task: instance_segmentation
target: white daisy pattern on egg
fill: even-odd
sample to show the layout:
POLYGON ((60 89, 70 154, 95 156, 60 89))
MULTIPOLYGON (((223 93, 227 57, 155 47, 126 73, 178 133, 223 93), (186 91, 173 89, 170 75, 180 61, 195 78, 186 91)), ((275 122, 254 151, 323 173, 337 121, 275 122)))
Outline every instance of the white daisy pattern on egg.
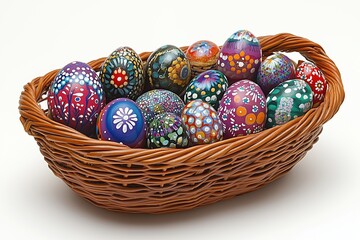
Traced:
POLYGON ((116 129, 120 129, 121 127, 122 132, 125 133, 129 130, 132 130, 138 120, 137 115, 133 113, 133 110, 127 107, 123 108, 120 107, 116 113, 113 117, 113 124, 115 124, 116 129))

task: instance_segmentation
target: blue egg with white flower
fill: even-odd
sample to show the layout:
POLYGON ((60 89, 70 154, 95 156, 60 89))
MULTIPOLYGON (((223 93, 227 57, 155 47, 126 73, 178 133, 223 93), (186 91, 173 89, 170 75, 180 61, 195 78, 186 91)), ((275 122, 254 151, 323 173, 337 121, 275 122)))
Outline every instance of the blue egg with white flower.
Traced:
POLYGON ((124 144, 130 147, 143 147, 145 142, 146 132, 146 125, 144 117, 140 109, 137 104, 133 101, 129 99, 125 98, 119 98, 114 100, 107 104, 100 114, 97 124, 97 135, 100 140, 112 141, 124 144))

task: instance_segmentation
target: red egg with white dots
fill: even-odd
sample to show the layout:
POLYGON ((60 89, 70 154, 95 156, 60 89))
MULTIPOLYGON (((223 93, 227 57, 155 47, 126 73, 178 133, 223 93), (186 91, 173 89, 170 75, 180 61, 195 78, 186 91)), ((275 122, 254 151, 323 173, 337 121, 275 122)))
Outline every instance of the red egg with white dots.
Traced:
POLYGON ((314 63, 310 62, 302 62, 302 63, 298 65, 296 73, 296 78, 301 79, 307 82, 311 88, 314 94, 313 97, 313 107, 318 107, 324 100, 327 89, 327 82, 323 73, 314 63))
POLYGON ((95 134, 95 129, 97 118, 101 110, 105 105, 105 98, 101 83, 98 79, 96 72, 87 64, 82 62, 72 62, 60 70, 49 89, 47 101, 50 115, 53 120, 73 128, 86 135, 91 136, 95 134))

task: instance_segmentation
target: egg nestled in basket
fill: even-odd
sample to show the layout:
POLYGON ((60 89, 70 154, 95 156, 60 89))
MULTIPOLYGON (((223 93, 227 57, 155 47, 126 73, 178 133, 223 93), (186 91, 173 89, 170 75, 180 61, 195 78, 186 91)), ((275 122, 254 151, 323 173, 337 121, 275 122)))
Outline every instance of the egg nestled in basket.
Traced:
POLYGON ((265 95, 257 84, 248 80, 242 80, 235 83, 228 88, 220 102, 219 110, 218 110, 220 118, 223 124, 224 132, 224 138, 229 138, 239 136, 248 135, 252 133, 256 133, 262 131, 264 126, 267 112, 265 95))
POLYGON ((208 70, 196 76, 190 83, 187 87, 185 92, 184 99, 185 103, 189 102, 196 99, 200 99, 210 104, 216 111, 218 108, 220 99, 221 99, 224 93, 228 87, 228 83, 227 79, 225 75, 219 71, 215 70, 208 70))
POLYGON ((260 86, 266 96, 274 87, 287 80, 295 78, 295 68, 290 58, 285 55, 281 53, 274 53, 266 58, 261 64, 257 77, 257 84, 260 86))
POLYGON ((240 30, 231 35, 224 44, 221 50, 217 63, 217 69, 225 74, 228 79, 230 85, 237 81, 245 79, 255 81, 258 71, 261 62, 262 52, 258 39, 250 32, 246 30, 240 30))
POLYGON ((220 53, 220 48, 214 43, 210 41, 206 40, 202 40, 194 43, 190 46, 188 48, 186 52, 186 56, 189 60, 191 65, 191 71, 193 79, 196 75, 197 75, 207 70, 214 68, 216 64, 218 57, 220 53))
POLYGON ((147 148, 158 148, 162 147, 177 148, 184 148, 188 146, 189 140, 189 134, 180 117, 172 113, 167 112, 162 114, 156 115, 152 122, 150 124, 147 133, 147 148))
POLYGON ((130 47, 120 47, 111 53, 109 57, 104 62, 100 71, 100 80, 102 81, 108 102, 114 99, 119 98, 128 98, 134 100, 143 93, 145 85, 144 75, 143 70, 142 61, 138 54, 130 47))
POLYGON ((135 102, 129 99, 125 98, 119 98, 112 101, 105 106, 102 110, 99 116, 97 123, 97 134, 99 139, 103 140, 116 142, 124 144, 130 147, 143 147, 146 133, 146 125, 145 120, 142 113, 140 109, 135 102))
POLYGON ((313 93, 310 87, 304 80, 296 79, 291 79, 293 80, 288 80, 280 84, 276 87, 268 94, 266 102, 267 102, 268 113, 267 117, 266 128, 270 128, 279 125, 285 124, 291 120, 301 116, 305 114, 308 110, 312 108, 313 102, 313 93))
POLYGON ((58 122, 71 127, 88 136, 92 136, 95 132, 95 127, 97 118, 101 110, 105 104, 105 98, 101 83, 98 79, 96 72, 86 63, 76 61, 68 64, 59 71, 49 88, 47 101, 50 115, 52 119, 58 122))
POLYGON ((206 103, 199 99, 188 102, 185 106, 182 112, 182 120, 186 128, 189 132, 189 139, 191 144, 194 145, 207 144, 219 141, 223 139, 223 129, 220 120, 216 111, 210 104, 206 103))
POLYGON ((156 89, 164 89, 169 90, 177 94, 181 94, 185 89, 190 80, 191 76, 191 69, 189 61, 186 57, 184 53, 178 48, 172 45, 165 45, 156 50, 151 54, 147 60, 145 67, 145 71, 150 83, 151 88, 156 89))
POLYGON ((296 77, 303 80, 307 82, 311 88, 314 94, 313 99, 313 107, 318 107, 324 100, 327 89, 327 82, 323 73, 314 63, 308 62, 301 62, 297 68, 296 75, 296 77))
POLYGON ((146 121, 148 127, 156 115, 169 112, 181 117, 181 112, 184 106, 184 103, 179 96, 172 92, 167 90, 161 89, 156 89, 143 93, 136 101, 136 102, 140 109, 141 109, 146 121))

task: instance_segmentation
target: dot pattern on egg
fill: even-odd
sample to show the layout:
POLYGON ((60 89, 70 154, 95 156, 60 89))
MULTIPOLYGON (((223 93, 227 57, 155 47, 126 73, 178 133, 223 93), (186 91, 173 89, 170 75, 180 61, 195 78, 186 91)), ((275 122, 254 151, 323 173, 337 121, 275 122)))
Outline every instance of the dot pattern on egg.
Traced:
POLYGON ((257 76, 257 82, 263 91, 266 96, 271 90, 282 82, 291 79, 295 78, 295 68, 292 62, 286 55, 280 53, 276 53, 269 56, 261 63, 260 69, 257 76))
POLYGON ((288 80, 280 84, 271 91, 268 95, 266 100, 268 111, 266 124, 266 128, 270 128, 277 125, 281 125, 286 123, 293 119, 303 115, 313 106, 313 93, 309 85, 305 81, 297 79, 291 79, 293 80, 288 80))
POLYGON ((262 54, 260 45, 258 40, 251 32, 244 30, 240 30, 232 35, 224 44, 221 50, 217 63, 217 69, 225 74, 230 84, 243 79, 256 80, 256 78, 261 61, 262 54))
POLYGON ((149 125, 156 115, 163 113, 169 112, 181 117, 181 112, 184 106, 184 103, 179 96, 172 92, 167 90, 161 89, 155 89, 147 92, 141 95, 136 101, 137 104, 141 109, 146 121, 147 125, 149 125))
POLYGON ((186 89, 184 97, 184 102, 187 103, 191 101, 196 99, 200 99, 210 104, 215 109, 217 109, 219 105, 219 102, 228 87, 228 83, 227 79, 225 75, 219 71, 215 70, 209 70, 200 74, 193 79, 190 83, 186 89))
POLYGON ((102 108, 105 104, 105 98, 101 83, 98 79, 96 72, 88 65, 85 63, 75 61, 67 65, 58 73, 50 87, 47 99, 50 113, 53 119, 58 122, 62 123, 75 129, 89 136, 95 132, 95 128, 96 120, 102 108))
POLYGON ((189 134, 180 117, 172 113, 165 113, 156 115, 152 122, 150 123, 149 128, 147 134, 147 148, 158 148, 162 147, 177 148, 183 148, 188 146, 189 140, 189 134))
POLYGON ((104 86, 108 101, 118 98, 125 97, 134 100, 143 92, 145 84, 142 62, 138 54, 132 49, 128 47, 121 47, 112 52, 111 54, 105 61, 102 66, 100 73, 100 78, 104 86))
POLYGON ((169 90, 177 94, 181 94, 184 90, 189 82, 191 77, 191 71, 190 64, 184 53, 178 48, 174 46, 170 45, 165 45, 153 52, 149 57, 146 64, 145 69, 148 78, 150 83, 151 88, 156 89, 164 89, 169 90))
POLYGON ((182 114, 182 120, 186 127, 189 132, 190 142, 195 145, 202 144, 206 144, 211 143, 222 140, 223 136, 223 130, 221 122, 214 108, 210 104, 206 103, 201 100, 197 99, 192 101, 185 105, 182 114))
POLYGON ((327 89, 327 82, 323 73, 314 63, 308 62, 302 62, 298 67, 296 73, 296 77, 305 81, 309 84, 314 94, 313 99, 313 107, 318 107, 324 100, 327 89))

